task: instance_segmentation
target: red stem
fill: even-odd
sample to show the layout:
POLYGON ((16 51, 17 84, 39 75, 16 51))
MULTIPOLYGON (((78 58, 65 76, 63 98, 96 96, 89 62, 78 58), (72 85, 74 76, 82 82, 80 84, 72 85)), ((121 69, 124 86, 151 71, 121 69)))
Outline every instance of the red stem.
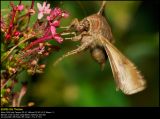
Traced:
POLYGON ((30 43, 24 50, 28 50, 29 49, 35 45, 39 43, 41 43, 47 40, 48 40, 52 39, 52 35, 48 36, 46 36, 38 39, 30 43))
POLYGON ((12 5, 13 9, 12 8, 13 12, 12 19, 11 19, 9 27, 8 32, 6 36, 12 33, 11 32, 11 31, 13 27, 13 24, 16 13, 16 8, 13 6, 12 5))
POLYGON ((29 9, 33 9, 34 5, 34 0, 32 0, 31 8, 29 9))

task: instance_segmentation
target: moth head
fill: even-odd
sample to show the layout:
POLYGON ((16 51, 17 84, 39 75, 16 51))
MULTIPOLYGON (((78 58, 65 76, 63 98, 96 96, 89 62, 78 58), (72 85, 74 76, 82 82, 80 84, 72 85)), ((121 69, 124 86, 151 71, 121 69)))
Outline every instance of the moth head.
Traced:
POLYGON ((90 27, 89 21, 86 19, 84 19, 78 23, 80 24, 76 26, 76 30, 79 32, 88 31, 89 29, 89 25, 90 27))

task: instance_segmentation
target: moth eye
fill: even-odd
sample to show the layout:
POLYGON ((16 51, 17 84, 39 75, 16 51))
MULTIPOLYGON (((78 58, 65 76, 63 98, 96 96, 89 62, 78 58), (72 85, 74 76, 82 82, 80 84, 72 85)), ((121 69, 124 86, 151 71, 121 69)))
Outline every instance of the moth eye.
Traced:
POLYGON ((84 20, 83 25, 86 31, 88 31, 90 26, 90 25, 88 20, 84 20))
POLYGON ((80 24, 77 28, 77 30, 81 32, 82 31, 83 31, 85 27, 84 28, 83 24, 80 24))

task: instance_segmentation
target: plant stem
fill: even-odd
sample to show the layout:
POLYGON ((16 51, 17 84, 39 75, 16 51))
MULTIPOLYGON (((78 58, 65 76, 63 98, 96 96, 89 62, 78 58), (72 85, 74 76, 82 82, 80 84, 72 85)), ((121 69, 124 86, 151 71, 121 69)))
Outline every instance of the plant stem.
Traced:
POLYGON ((9 50, 4 58, 2 58, 1 62, 2 62, 11 54, 13 50, 19 46, 21 44, 29 40, 33 37, 34 37, 34 35, 30 37, 21 41, 16 45, 9 50))

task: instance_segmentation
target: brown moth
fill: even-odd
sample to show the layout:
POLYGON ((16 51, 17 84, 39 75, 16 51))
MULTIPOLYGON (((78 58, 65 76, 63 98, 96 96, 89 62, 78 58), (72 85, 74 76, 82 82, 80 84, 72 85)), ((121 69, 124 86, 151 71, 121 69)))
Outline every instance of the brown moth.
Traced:
POLYGON ((77 20, 79 19, 74 19, 72 23, 69 25, 68 30, 74 29, 75 31, 76 36, 72 37, 71 40, 74 41, 80 41, 81 45, 76 49, 69 52, 65 54, 56 61, 54 65, 55 65, 59 62, 64 58, 78 53, 87 49, 89 49, 94 60, 99 63, 102 69, 104 67, 107 57, 108 56, 111 67, 113 74, 117 87, 117 89, 121 89, 124 94, 130 95, 141 91, 145 89, 146 85, 146 81, 143 78, 143 77, 138 70, 131 61, 122 54, 112 43, 113 43, 113 39, 111 29, 108 23, 104 17, 103 18, 102 14, 106 1, 103 1, 100 10, 95 14, 89 16, 85 18, 80 21, 77 20))

